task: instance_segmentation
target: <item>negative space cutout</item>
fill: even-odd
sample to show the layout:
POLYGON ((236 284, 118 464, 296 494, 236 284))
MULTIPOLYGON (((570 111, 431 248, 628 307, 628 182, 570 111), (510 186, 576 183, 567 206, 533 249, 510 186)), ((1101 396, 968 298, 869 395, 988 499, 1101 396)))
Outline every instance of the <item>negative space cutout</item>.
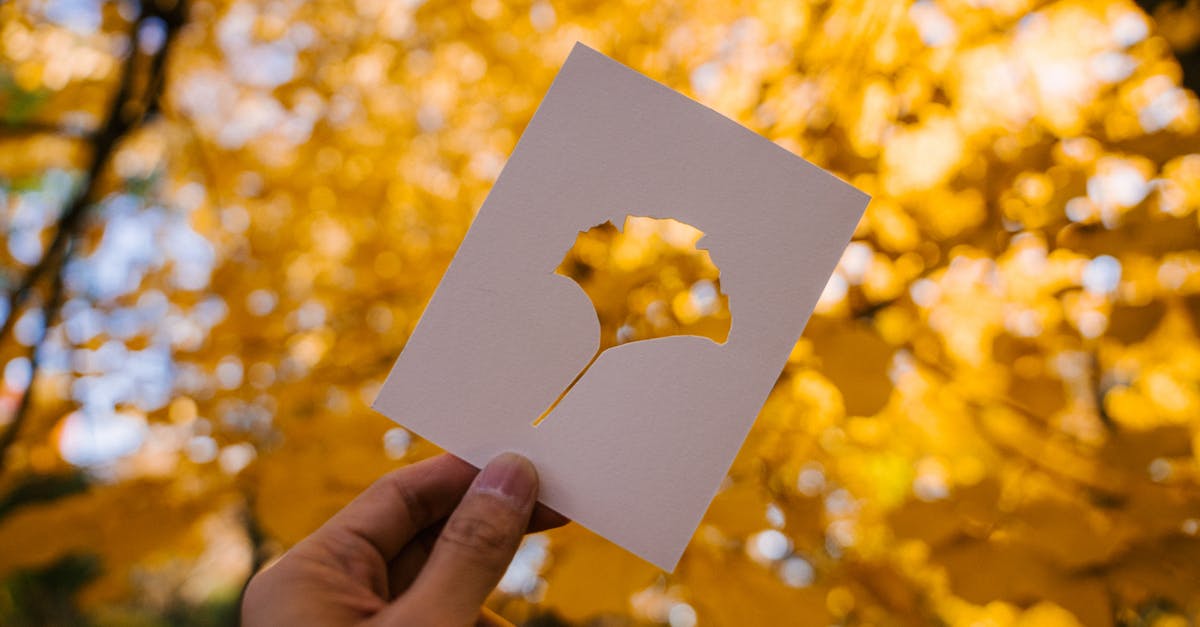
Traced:
POLYGON ((608 221, 580 232, 555 272, 576 282, 592 302, 600 325, 600 341, 596 353, 570 383, 533 423, 535 427, 543 422, 605 351, 621 344, 676 335, 691 335, 707 338, 720 345, 728 338, 731 320, 728 298, 720 289, 719 269, 714 265, 708 250, 696 246, 705 234, 694 226, 676 220, 628 215, 622 229, 608 221))

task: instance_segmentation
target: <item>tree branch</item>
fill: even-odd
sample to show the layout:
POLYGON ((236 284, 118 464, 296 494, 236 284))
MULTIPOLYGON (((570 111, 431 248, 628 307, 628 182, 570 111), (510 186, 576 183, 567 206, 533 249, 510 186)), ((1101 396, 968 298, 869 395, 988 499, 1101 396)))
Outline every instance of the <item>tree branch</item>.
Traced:
POLYGON ((0 469, 4 468, 8 451, 16 439, 23 424, 26 420, 31 408, 35 384, 36 384, 41 353, 40 348, 49 334, 60 312, 64 298, 64 274, 60 269, 55 275, 51 288, 49 298, 43 310, 44 314, 41 336, 33 343, 29 358, 30 366, 30 379, 13 414, 12 418, 0 434, 0 469))
POLYGON ((33 345, 31 362, 33 369, 30 384, 24 393, 11 421, 0 435, 0 469, 2 469, 7 450, 15 440, 29 410, 33 382, 36 378, 38 349, 58 314, 63 293, 63 274, 72 253, 72 243, 82 230, 87 211, 95 203, 99 178, 108 167, 117 146, 129 133, 143 124, 151 111, 155 111, 165 87, 167 59, 177 34, 186 20, 186 2, 182 0, 147 0, 140 5, 139 13, 130 27, 130 53, 124 62, 120 79, 101 128, 90 137, 93 148, 84 183, 72 197, 59 219, 54 236, 44 255, 24 276, 9 296, 8 316, 0 327, 0 343, 8 340, 23 308, 40 281, 53 269, 55 275, 45 310, 43 338, 33 345), (167 28, 162 46, 147 58, 138 52, 137 41, 141 27, 151 18, 162 20, 167 28), (135 93, 135 85, 140 66, 148 73, 140 100, 135 93))
POLYGON ((83 140, 92 140, 95 132, 87 129, 62 125, 46 122, 39 122, 35 121, 13 125, 0 125, 0 140, 4 139, 19 138, 38 135, 53 135, 83 140))

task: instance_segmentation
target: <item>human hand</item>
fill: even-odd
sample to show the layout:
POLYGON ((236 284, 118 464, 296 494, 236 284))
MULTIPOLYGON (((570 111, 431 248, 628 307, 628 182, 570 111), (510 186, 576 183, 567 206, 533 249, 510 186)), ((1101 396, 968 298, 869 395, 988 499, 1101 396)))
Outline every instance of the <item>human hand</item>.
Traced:
POLYGON ((483 602, 502 577, 524 534, 556 527, 568 522, 561 515, 536 503, 538 480, 534 466, 524 458, 507 452, 494 459, 481 473, 457 457, 443 455, 391 472, 374 483, 324 525, 284 554, 275 564, 254 576, 246 589, 242 607, 242 624, 248 627, 287 625, 415 625, 458 626, 478 624, 483 602))

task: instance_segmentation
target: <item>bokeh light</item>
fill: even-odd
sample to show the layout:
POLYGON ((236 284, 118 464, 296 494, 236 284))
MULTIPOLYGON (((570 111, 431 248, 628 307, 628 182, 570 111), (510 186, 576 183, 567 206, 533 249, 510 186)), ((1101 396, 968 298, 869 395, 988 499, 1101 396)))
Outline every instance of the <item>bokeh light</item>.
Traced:
MULTIPOLYGON (((228 624, 244 581, 389 469, 436 454, 436 447, 369 410, 371 401, 563 58, 578 39, 717 110, 871 193, 875 197, 677 572, 665 575, 576 525, 527 538, 490 604, 515 623, 696 626, 737 624, 1168 625, 1200 623, 1200 100, 1200 3, 1191 1, 1069 0, 670 0, 662 2, 438 1, 16 0, 0 4, 0 604, 0 624, 228 624)), ((700 231, 670 220, 634 219, 621 226, 601 225, 564 244, 562 273, 577 280, 598 309, 604 346, 682 332, 721 341, 738 306, 720 292, 719 259, 708 259, 700 231)))

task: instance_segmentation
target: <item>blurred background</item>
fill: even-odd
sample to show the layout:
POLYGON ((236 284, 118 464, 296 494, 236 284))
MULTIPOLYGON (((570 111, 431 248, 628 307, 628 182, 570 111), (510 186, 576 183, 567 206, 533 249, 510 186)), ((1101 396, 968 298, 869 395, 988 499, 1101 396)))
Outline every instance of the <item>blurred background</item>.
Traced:
MULTIPOLYGON (((233 623, 243 582, 387 470, 437 453, 433 446, 369 410, 369 404, 553 75, 577 39, 699 100, 875 196, 757 422, 675 574, 666 575, 577 526, 528 538, 490 604, 513 622, 535 625, 1189 625, 1200 621, 1200 235, 1200 2, 1104 0, 575 1, 303 0, 8 0, 0 14, 0 624, 211 625, 233 623)), ((612 343, 674 332, 723 333, 719 276, 685 229, 655 224, 584 232, 559 269, 585 285, 612 343)))

